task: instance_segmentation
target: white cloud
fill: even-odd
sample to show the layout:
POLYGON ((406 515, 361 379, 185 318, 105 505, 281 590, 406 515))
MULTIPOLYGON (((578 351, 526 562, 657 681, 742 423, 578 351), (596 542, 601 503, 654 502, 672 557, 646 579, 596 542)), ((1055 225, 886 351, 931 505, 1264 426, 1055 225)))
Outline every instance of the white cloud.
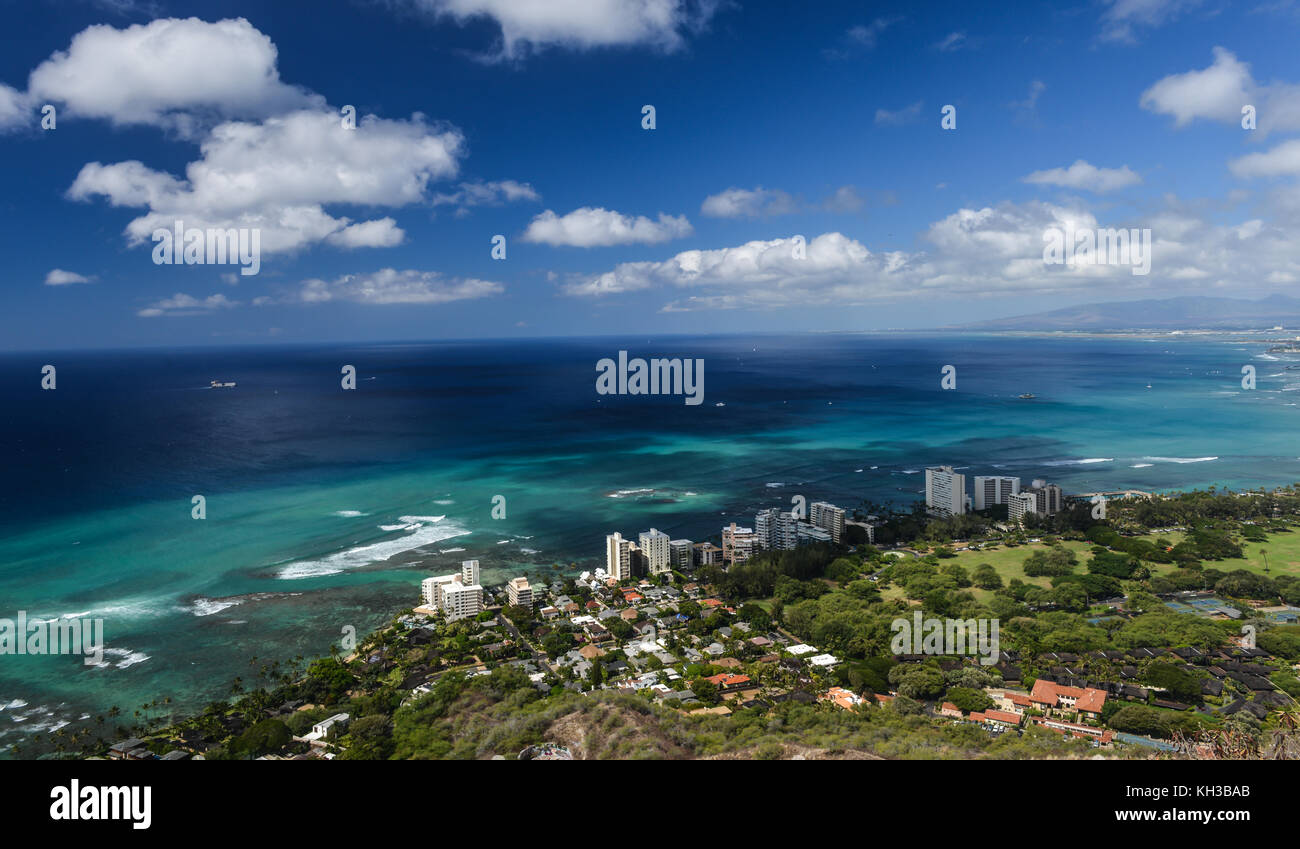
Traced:
POLYGON ((920 100, 902 109, 895 111, 891 111, 883 109, 878 109, 875 114, 875 124, 882 125, 898 126, 912 122, 918 118, 923 104, 920 100))
POLYGON ((298 111, 257 123, 229 122, 215 127, 200 147, 202 158, 187 165, 185 181, 132 161, 106 165, 96 162, 85 165, 66 194, 74 201, 102 196, 115 206, 148 207, 148 212, 127 224, 128 241, 133 245, 147 243, 155 229, 170 229, 178 219, 187 227, 260 228, 262 251, 270 253, 293 251, 324 240, 343 247, 387 246, 401 242, 403 234, 391 218, 355 223, 347 217, 332 217, 322 208, 328 204, 398 207, 424 201, 429 181, 455 175, 464 140, 456 129, 428 125, 419 114, 406 121, 364 117, 355 131, 342 129, 338 116, 330 112, 298 111))
POLYGON ((344 275, 331 281, 312 279, 303 282, 299 290, 291 300, 303 303, 319 303, 342 301, 374 305, 430 305, 486 297, 504 292, 504 285, 495 282, 471 278, 449 278, 437 272, 385 268, 371 273, 344 275))
MULTIPOLYGON (((572 296, 599 296, 661 289, 682 294, 663 308, 669 311, 738 308, 792 308, 823 305, 847 306, 916 298, 955 299, 1065 293, 1098 297, 1147 291, 1156 294, 1185 294, 1191 291, 1250 291, 1271 275, 1290 274, 1300 269, 1300 244, 1295 243, 1291 222, 1267 223, 1259 218, 1229 226, 1180 205, 1176 198, 1166 197, 1166 207, 1142 218, 1101 222, 1087 207, 1031 202, 976 209, 964 208, 932 223, 923 236, 929 248, 913 252, 874 252, 861 242, 834 231, 807 241, 805 258, 797 260, 795 238, 750 242, 733 247, 682 252, 665 260, 623 263, 603 273, 567 275, 561 291, 572 296), (1151 229, 1151 273, 1135 276, 1130 265, 1049 265, 1042 260, 1047 230, 1095 230, 1100 227, 1151 229)), ((1297 200, 1293 215, 1300 219, 1300 204, 1297 200)))
POLYGON ((33 125, 33 117, 30 102, 24 93, 4 84, 0 83, 0 132, 5 132, 33 125))
POLYGON ((47 273, 44 283, 45 285, 54 286, 91 283, 95 280, 95 276, 86 276, 73 272, 60 269, 53 269, 47 273))
POLYGON ((1202 0, 1105 0, 1107 6, 1102 16, 1102 41, 1133 43, 1137 40, 1135 30, 1142 28, 1155 28, 1173 20, 1188 10, 1199 5, 1202 0))
POLYGON ((1105 193, 1141 183, 1141 177, 1126 166, 1117 169, 1111 168, 1100 168, 1080 159, 1067 168, 1059 168, 1035 171, 1023 178, 1024 182, 1041 185, 1052 185, 1098 193, 1105 193))
POLYGON ((550 209, 533 218, 523 236, 525 241, 557 246, 596 247, 631 244, 654 244, 690 235, 694 230, 685 216, 671 216, 661 213, 657 221, 641 216, 633 217, 602 208, 583 207, 560 217, 550 209))
POLYGON ((846 31, 840 41, 840 45, 823 51, 826 57, 832 59, 843 59, 860 50, 871 50, 875 48, 878 42, 880 34, 886 29, 902 19, 898 17, 881 17, 873 20, 870 24, 856 25, 846 31))
POLYGON ((1249 178, 1254 177, 1300 176, 1300 139, 1294 139, 1278 145, 1266 152, 1253 153, 1229 162, 1229 168, 1236 176, 1249 178))
POLYGON ((535 49, 551 46, 585 49, 599 47, 645 45, 668 51, 680 49, 685 44, 685 35, 703 28, 720 6, 719 0, 411 0, 415 6, 439 17, 451 17, 459 23, 484 18, 494 21, 501 29, 501 43, 498 58, 518 58, 535 49))
POLYGON ((826 211, 836 213, 844 213, 855 212, 861 209, 865 203, 855 187, 849 185, 845 185, 836 190, 834 194, 825 199, 822 203, 822 208, 826 211))
POLYGON ((701 214, 709 217, 728 218, 753 218, 787 214, 796 212, 796 205, 794 199, 784 191, 757 187, 751 190, 733 187, 705 198, 701 206, 701 214))
POLYGON ((196 298, 182 293, 178 293, 171 297, 155 302, 149 306, 138 311, 137 315, 143 317, 176 316, 190 316, 210 313, 220 309, 226 309, 238 306, 239 302, 227 299, 224 294, 215 294, 203 299, 196 298))
POLYGON ((322 107, 325 100, 304 89, 281 82, 276 64, 277 50, 271 39, 242 18, 209 23, 195 18, 182 19, 168 18, 118 29, 108 25, 91 26, 74 36, 67 50, 55 53, 31 73, 27 93, 32 102, 56 102, 71 116, 105 119, 116 125, 146 124, 167 127, 188 136, 197 133, 201 126, 232 118, 261 118, 295 109, 322 107))
POLYGON ((455 192, 436 194, 432 201, 434 205, 454 205, 462 207, 487 206, 497 206, 519 201, 540 201, 541 197, 531 184, 511 180, 495 181, 462 182, 455 192))
POLYGON ((952 52, 960 49, 967 45, 967 35, 963 32, 952 32, 939 42, 935 44, 935 48, 943 52, 952 52))
POLYGON ((1047 86, 1042 80, 1033 80, 1030 85, 1025 101, 1014 101, 1007 105, 1012 108, 1024 111, 1031 111, 1035 109, 1039 98, 1045 90, 1047 86))
POLYGON ((1140 100, 1141 107, 1153 112, 1173 116, 1176 127, 1184 127, 1196 120, 1202 119, 1241 127, 1243 106, 1255 106, 1259 136, 1264 137, 1272 132, 1300 130, 1300 84, 1280 82, 1262 85, 1253 78, 1249 64, 1241 61, 1231 51, 1215 46, 1213 63, 1207 68, 1164 77, 1144 92, 1140 100))
POLYGON ((1221 47, 1214 47, 1214 63, 1208 68, 1164 77, 1144 92, 1140 99, 1141 106, 1153 112, 1174 116, 1176 126, 1185 126, 1198 118, 1220 121, 1240 122, 1242 106, 1251 103, 1251 92, 1255 88, 1248 65, 1239 61, 1233 53, 1221 47))

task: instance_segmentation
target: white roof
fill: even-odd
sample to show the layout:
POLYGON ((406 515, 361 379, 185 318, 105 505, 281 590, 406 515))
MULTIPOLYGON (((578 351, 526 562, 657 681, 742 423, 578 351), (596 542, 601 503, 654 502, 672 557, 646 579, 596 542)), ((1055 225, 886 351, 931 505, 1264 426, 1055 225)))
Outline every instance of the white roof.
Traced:
POLYGON ((787 650, 792 654, 798 656, 818 651, 814 647, 804 644, 798 644, 788 647, 787 650))
POLYGON ((830 654, 820 654, 810 659, 810 663, 817 666, 830 666, 839 662, 837 658, 830 654))

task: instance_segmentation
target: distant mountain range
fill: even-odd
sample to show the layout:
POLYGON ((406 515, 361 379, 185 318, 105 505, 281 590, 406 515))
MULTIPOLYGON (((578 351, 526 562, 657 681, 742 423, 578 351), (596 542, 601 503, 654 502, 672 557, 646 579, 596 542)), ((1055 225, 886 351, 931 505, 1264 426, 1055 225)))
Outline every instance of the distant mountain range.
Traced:
POLYGON ((1225 330, 1268 329, 1278 326, 1300 329, 1300 299, 1282 295, 1273 295, 1259 300, 1188 296, 1159 299, 1091 304, 1014 317, 963 324, 959 328, 974 330, 1095 330, 1172 329, 1221 329, 1225 330))

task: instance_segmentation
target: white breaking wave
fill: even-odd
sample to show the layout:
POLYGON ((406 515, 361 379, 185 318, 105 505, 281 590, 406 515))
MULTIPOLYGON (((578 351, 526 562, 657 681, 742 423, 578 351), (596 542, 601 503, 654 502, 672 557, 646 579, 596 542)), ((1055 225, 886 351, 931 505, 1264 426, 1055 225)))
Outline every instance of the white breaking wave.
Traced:
POLYGON ((334 515, 341 517, 357 517, 366 515, 365 513, 355 510, 340 510, 334 512, 334 515))
POLYGON ((1143 468, 1150 467, 1154 464, 1148 463, 1136 463, 1131 466, 1131 468, 1143 468))
POLYGON ((1196 463, 1214 461, 1220 458, 1216 456, 1211 456, 1195 458, 1163 457, 1155 456, 1147 456, 1142 459, 1158 462, 1170 462, 1179 464, 1196 463))
POLYGON ((438 553, 443 554, 462 552, 466 551, 466 549, 457 547, 458 548, 440 549, 438 553))
POLYGON ((1047 462, 1042 465, 1054 467, 1058 466, 1079 465, 1113 462, 1113 458, 1084 458, 1082 459, 1073 459, 1047 462))
POLYGON ((384 561, 396 555, 454 537, 469 534, 469 530, 453 523, 444 523, 445 516, 430 517, 410 516, 400 516, 399 521, 415 527, 402 537, 368 544, 338 552, 316 560, 306 560, 292 563, 280 570, 276 577, 285 580, 292 580, 330 575, 384 561))
POLYGON ((122 669, 150 660, 150 656, 142 652, 121 648, 106 648, 102 651, 106 659, 98 663, 88 664, 97 668, 105 668, 112 667, 122 669), (121 658, 116 662, 110 661, 109 657, 121 658))
POLYGON ((201 598, 194 601, 191 606, 191 612, 196 616, 208 616, 242 603, 239 599, 234 600, 228 599, 218 600, 201 598))

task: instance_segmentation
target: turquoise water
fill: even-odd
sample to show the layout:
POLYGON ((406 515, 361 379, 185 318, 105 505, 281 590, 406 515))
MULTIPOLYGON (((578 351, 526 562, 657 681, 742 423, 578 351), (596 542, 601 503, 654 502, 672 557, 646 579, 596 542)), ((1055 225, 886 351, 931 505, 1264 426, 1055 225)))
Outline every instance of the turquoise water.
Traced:
POLYGON ((119 706, 128 717, 145 702, 170 696, 174 712, 226 695, 236 675, 253 684, 261 661, 326 654, 348 625, 362 633, 417 602, 419 580, 477 557, 489 585, 519 574, 566 573, 598 564, 604 533, 657 528, 699 541, 795 494, 852 507, 864 500, 908 502, 919 497, 925 464, 952 463, 970 475, 1004 473, 1059 482, 1067 491, 1275 486, 1300 481, 1295 357, 1267 354, 1267 342, 1163 336, 1143 339, 822 335, 643 339, 23 355, 0 358, 6 469, 0 539, 0 615, 103 617, 109 652, 102 667, 85 666, 78 657, 0 656, 0 746, 119 706), (705 404, 687 407, 681 399, 595 395, 595 362, 624 348, 641 355, 700 357, 706 362, 705 404), (59 364, 59 389, 44 394, 30 377, 47 361, 59 364), (339 390, 340 363, 356 364, 361 379, 354 394, 339 390), (940 389, 941 366, 957 367, 957 390, 940 389), (1256 365, 1258 388, 1241 389, 1241 365, 1256 365), (190 518, 193 494, 206 496, 207 519, 190 518), (494 495, 506 497, 506 519, 490 518, 494 495), (204 390, 210 379, 237 380, 232 390, 204 390))

